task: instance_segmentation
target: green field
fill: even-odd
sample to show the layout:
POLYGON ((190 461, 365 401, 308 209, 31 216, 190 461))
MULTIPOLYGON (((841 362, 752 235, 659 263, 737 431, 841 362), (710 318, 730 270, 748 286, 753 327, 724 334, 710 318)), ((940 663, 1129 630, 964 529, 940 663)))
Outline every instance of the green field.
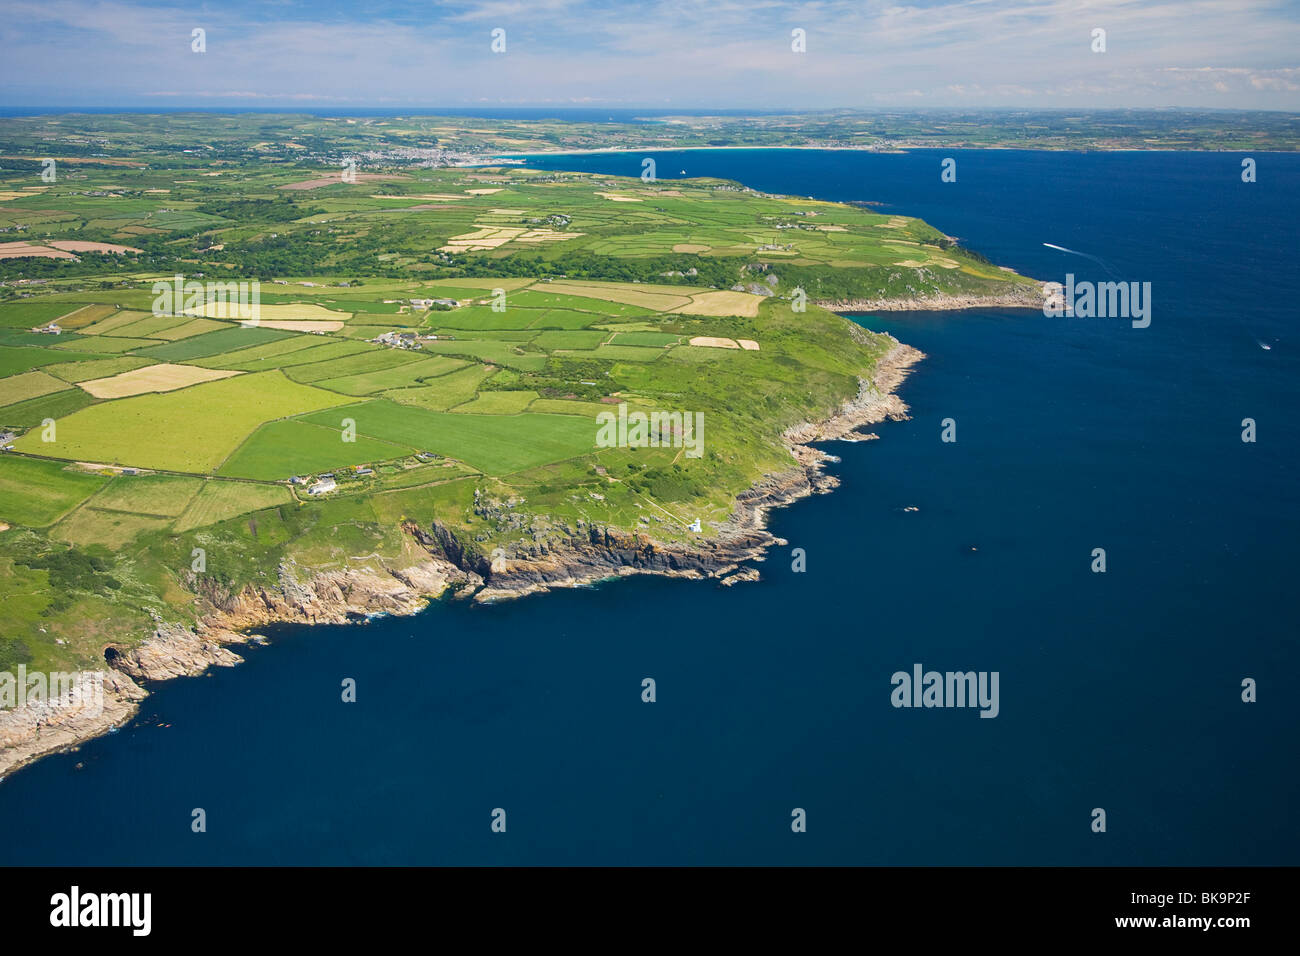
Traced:
POLYGON ((91 406, 58 422, 55 442, 45 442, 33 431, 14 442, 19 451, 90 461, 199 473, 213 470, 262 422, 340 403, 342 396, 288 381, 278 372, 265 372, 219 380, 168 393, 140 395, 91 406))
MULTIPOLYGON (((138 350, 143 354, 148 347, 158 346, 157 340, 111 336, 98 336, 96 337, 64 342, 51 346, 55 349, 84 350, 105 354, 120 354, 138 350)), ((84 356, 73 356, 78 359, 84 356)))
POLYGON ((517 343, 487 340, 459 338, 453 341, 435 341, 423 343, 425 351, 467 358, 526 371, 539 371, 546 365, 546 352, 538 351, 527 351, 517 343))
POLYGON ((534 344, 549 351, 568 349, 590 350, 595 348, 612 337, 609 332, 601 331, 566 331, 550 330, 541 332, 531 339, 534 344))
POLYGON ((40 527, 50 524, 101 488, 107 478, 70 469, 66 463, 22 458, 11 455, 0 456, 0 521, 13 525, 40 527))
POLYGON ((231 326, 226 328, 201 334, 173 343, 138 349, 137 354, 168 362, 178 362, 205 357, 290 337, 295 334, 287 331, 258 327, 231 326))
POLYGON ((479 385, 492 374, 487 368, 481 365, 472 366, 443 375, 428 381, 425 385, 385 391, 384 396, 400 403, 432 410, 444 410, 471 400, 476 396, 479 385))
MULTIPOLYGON (((411 454, 412 448, 373 439, 359 434, 353 442, 342 441, 342 431, 296 419, 268 423, 257 430, 217 471, 221 475, 261 480, 283 480, 294 474, 303 475, 403 457, 411 454)), ((338 426, 346 415, 345 408, 332 421, 338 426)))
POLYGON ((434 356, 390 368, 322 380, 317 383, 320 387, 350 395, 368 395, 388 389, 397 389, 414 386, 465 366, 464 361, 438 356, 434 356))
POLYGON ((64 391, 55 392, 0 408, 0 424, 6 427, 31 428, 39 425, 47 419, 59 420, 95 402, 94 398, 79 388, 70 388, 64 391))
POLYGON ((113 550, 128 544, 139 535, 146 532, 163 530, 171 523, 168 517, 155 517, 127 512, 97 509, 88 505, 84 505, 64 519, 53 530, 51 535, 54 539, 82 547, 96 546, 113 550))
POLYGON ((48 374, 68 383, 74 383, 107 377, 152 364, 152 360, 131 356, 120 357, 71 362, 46 367, 48 374))
POLYGON ((59 302, 36 302, 16 302, 0 303, 0 328, 26 329, 43 325, 60 318, 74 308, 67 303, 59 302))
POLYGON ((285 372, 294 381, 310 383, 366 374, 419 362, 421 357, 409 351, 371 347, 360 353, 307 364, 295 365, 285 372))
POLYGON ((295 339, 285 340, 284 344, 299 345, 299 339, 309 339, 308 347, 296 347, 284 353, 268 356, 259 356, 249 359, 244 358, 247 354, 256 350, 248 349, 226 353, 208 360, 199 360, 189 363, 208 367, 227 368, 243 371, 261 371, 268 367, 288 369, 293 367, 311 365, 331 360, 373 351, 374 347, 361 342, 339 341, 313 336, 301 336, 295 339))
POLYGON ((89 502, 89 506, 97 509, 129 512, 162 517, 176 517, 182 512, 203 484, 201 479, 188 477, 150 474, 117 477, 89 502))
POLYGON ((248 366, 239 370, 267 370, 281 366, 281 359, 304 350, 324 346, 321 338, 309 335, 299 335, 277 340, 261 345, 255 345, 221 353, 214 356, 187 360, 186 364, 190 364, 210 368, 230 368, 236 365, 248 366))
POLYGON ((89 356, 49 350, 41 348, 0 346, 0 376, 7 376, 56 363, 72 361, 85 358, 89 356))
POLYGON ((457 459, 490 474, 506 474, 536 465, 589 453, 594 450, 595 433, 594 424, 559 415, 518 415, 486 416, 436 412, 403 406, 384 400, 377 400, 329 412, 303 416, 306 421, 337 428, 340 416, 355 419, 358 434, 457 459))
POLYGON ((41 371, 32 371, 0 379, 0 406, 8 405, 60 391, 70 387, 67 382, 41 371))
POLYGON ((265 508, 288 504, 292 500, 289 492, 285 487, 228 481, 207 481, 186 510, 174 523, 174 531, 185 532, 265 508))
POLYGON ((474 400, 450 409, 457 413, 503 415, 516 415, 525 411, 539 397, 536 391, 484 391, 474 400))

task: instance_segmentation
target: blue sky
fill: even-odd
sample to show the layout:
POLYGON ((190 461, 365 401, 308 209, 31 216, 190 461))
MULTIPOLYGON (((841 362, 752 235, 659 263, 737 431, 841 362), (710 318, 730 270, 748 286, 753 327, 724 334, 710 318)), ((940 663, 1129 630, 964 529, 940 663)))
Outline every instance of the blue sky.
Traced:
POLYGON ((478 107, 742 108, 1053 107, 1182 107, 1300 109, 1300 3, 1295 0, 924 0, 676 0, 632 3, 615 0, 502 0, 402 3, 272 0, 181 5, 113 0, 0 0, 0 106, 478 107), (791 52, 791 30, 806 30, 806 53, 791 52), (1106 53, 1091 51, 1093 29, 1106 29, 1106 53), (190 50, 194 28, 206 30, 206 53, 190 50), (505 30, 506 52, 491 52, 491 31, 505 30))

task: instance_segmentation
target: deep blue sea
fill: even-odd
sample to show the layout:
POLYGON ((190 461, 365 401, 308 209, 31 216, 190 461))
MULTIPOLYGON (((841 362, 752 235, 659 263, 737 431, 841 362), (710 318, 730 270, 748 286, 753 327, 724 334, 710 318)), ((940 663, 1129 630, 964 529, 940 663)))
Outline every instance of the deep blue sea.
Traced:
MULTIPOLYGON (((439 603, 420 616, 351 627, 281 628, 240 667, 156 686, 136 725, 18 772, 0 784, 0 864, 1300 864, 1299 657, 1295 596, 1300 370, 1295 224, 1300 220, 1300 155, 1258 154, 1258 183, 1241 182, 1240 154, 921 151, 905 154, 732 150, 655 154, 660 175, 727 176, 761 189, 828 199, 880 201, 882 210, 920 216, 997 262, 1041 278, 1151 281, 1151 327, 1116 319, 1048 319, 1037 313, 986 311, 858 316, 928 353, 902 389, 913 420, 878 426, 879 441, 832 446, 843 487, 776 513, 772 529, 807 552, 807 572, 793 573, 788 547, 771 553, 760 583, 735 586, 641 578, 487 607, 439 603), (913 667, 1000 673, 1000 716, 981 720, 973 709, 894 709, 890 675, 913 667), (940 158, 957 158, 958 182, 940 183, 940 158), (340 681, 357 679, 358 703, 340 704, 340 681), (807 833, 791 832, 791 809, 807 810, 807 833), (507 833, 490 832, 493 808, 507 810, 507 833), (207 811, 207 833, 190 832, 194 807, 207 811), (1258 702, 1241 701, 1242 679, 1257 680, 1258 702), (1258 441, 1242 442, 1242 418, 1256 419, 1258 441), (957 442, 940 441, 942 419, 956 420, 957 442), (640 700, 645 676, 657 680, 657 702, 640 700), (1106 809, 1107 832, 1091 832, 1093 808, 1106 809), (1089 570, 1097 547, 1107 551, 1107 573, 1089 570)), ((639 175, 641 154, 554 157, 531 165, 639 175)))

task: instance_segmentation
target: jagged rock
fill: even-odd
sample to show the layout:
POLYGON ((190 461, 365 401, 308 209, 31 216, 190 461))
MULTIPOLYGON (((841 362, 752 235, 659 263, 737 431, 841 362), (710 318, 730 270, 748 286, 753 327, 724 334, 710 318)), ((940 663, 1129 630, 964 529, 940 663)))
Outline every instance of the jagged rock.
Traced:
POLYGON ((757 569, 745 567, 721 579, 718 583, 723 586, 730 587, 738 583, 745 582, 755 582, 760 580, 760 574, 757 569))
POLYGON ((56 699, 28 702, 23 706, 0 711, 0 776, 51 752, 68 749, 123 724, 133 716, 146 692, 127 675, 105 665, 101 672, 82 672, 75 693, 65 694, 56 699))

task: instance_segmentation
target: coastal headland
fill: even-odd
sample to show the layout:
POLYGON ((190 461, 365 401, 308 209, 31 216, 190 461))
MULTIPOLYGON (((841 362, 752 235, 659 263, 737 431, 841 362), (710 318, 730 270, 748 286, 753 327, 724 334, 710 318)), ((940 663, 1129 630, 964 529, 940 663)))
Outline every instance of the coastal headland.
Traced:
POLYGON ((661 181, 522 169, 374 165, 354 178, 311 163, 262 160, 244 140, 242 157, 127 150, 110 165, 69 156, 61 177, 47 184, 21 167, 3 172, 0 228, 21 228, 23 243, 0 267, 0 593, 5 608, 0 671, 103 673, 101 707, 38 702, 0 709, 0 774, 129 721, 151 682, 239 663, 238 648, 271 623, 348 623, 375 614, 413 614, 440 597, 487 603, 641 573, 749 583, 777 539, 765 527, 769 510, 836 486, 818 442, 869 437, 860 430, 907 414, 896 388, 920 353, 835 312, 909 308, 1037 307, 1041 283, 998 266, 924 221, 854 205, 769 194, 723 178, 661 181))

